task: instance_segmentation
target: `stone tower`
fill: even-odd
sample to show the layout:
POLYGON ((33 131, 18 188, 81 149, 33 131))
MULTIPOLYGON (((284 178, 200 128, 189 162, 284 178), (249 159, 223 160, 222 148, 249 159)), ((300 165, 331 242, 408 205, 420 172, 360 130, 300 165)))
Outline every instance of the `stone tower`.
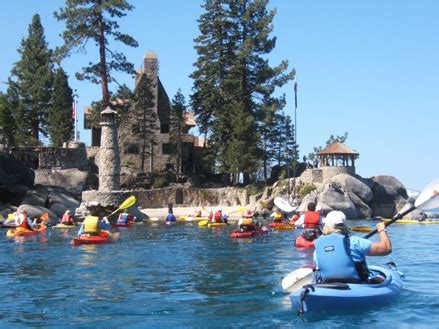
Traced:
POLYGON ((117 135, 118 137, 116 118, 117 112, 108 107, 103 111, 101 113, 101 120, 100 124, 101 128, 101 144, 99 154, 99 191, 106 192, 117 190, 120 190, 120 160, 117 135))

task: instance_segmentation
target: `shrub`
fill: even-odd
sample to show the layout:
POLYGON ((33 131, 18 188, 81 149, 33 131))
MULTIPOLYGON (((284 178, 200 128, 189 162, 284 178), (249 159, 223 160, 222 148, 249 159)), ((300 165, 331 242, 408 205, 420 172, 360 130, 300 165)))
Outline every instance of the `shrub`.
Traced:
POLYGON ((300 189, 299 194, 301 198, 303 198, 308 194, 317 188, 316 187, 314 184, 306 184, 300 189))

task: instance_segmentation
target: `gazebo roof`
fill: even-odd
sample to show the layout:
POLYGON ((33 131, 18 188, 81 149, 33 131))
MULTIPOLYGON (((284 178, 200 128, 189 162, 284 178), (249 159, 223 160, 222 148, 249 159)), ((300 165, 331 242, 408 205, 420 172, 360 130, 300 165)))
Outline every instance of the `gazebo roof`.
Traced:
POLYGON ((319 155, 328 154, 343 154, 360 155, 356 151, 351 149, 343 144, 338 142, 336 142, 328 146, 322 150, 318 153, 319 155))

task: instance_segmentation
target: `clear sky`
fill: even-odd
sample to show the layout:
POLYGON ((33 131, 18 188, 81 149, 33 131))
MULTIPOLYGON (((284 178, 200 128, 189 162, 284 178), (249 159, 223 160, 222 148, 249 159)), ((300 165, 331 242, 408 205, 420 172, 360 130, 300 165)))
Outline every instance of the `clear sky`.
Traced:
MULTIPOLYGON (((439 0, 401 0, 335 1, 319 0, 312 1, 270 0, 269 8, 277 8, 272 35, 277 37, 276 47, 269 57, 273 66, 285 59, 296 69, 298 81, 297 137, 301 156, 310 154, 315 146, 323 146, 331 134, 338 135, 349 134, 346 144, 361 154, 355 165, 357 173, 363 177, 379 175, 393 175, 409 189, 421 190, 431 181, 439 177, 438 167, 439 155, 436 142, 439 120, 439 0)), ((131 0, 136 9, 120 21, 121 30, 133 36, 140 43, 138 48, 119 47, 136 67, 140 67, 144 53, 151 50, 157 53, 160 65, 160 78, 171 99, 180 87, 188 101, 193 82, 188 76, 192 71, 196 56, 193 40, 199 34, 197 20, 202 12, 202 0, 131 0)), ((54 48, 63 42, 59 36, 64 26, 53 18, 53 12, 65 3, 61 0, 16 0, 2 1, 0 17, 0 82, 7 80, 14 62, 19 59, 17 50, 20 46, 20 40, 28 35, 28 27, 35 12, 40 14, 49 47, 54 48)), ((79 93, 78 107, 81 111, 79 125, 82 127, 82 108, 101 97, 99 86, 77 81, 73 75, 92 58, 97 59, 96 49, 90 46, 88 55, 77 54, 61 63, 70 76, 69 85, 79 93)), ((294 119, 294 94, 291 82, 281 90, 287 97, 286 113, 294 119)), ((90 132, 80 129, 81 140, 90 145, 90 132)), ((133 88, 133 79, 121 75, 120 80, 133 88)), ((6 84, 0 83, 0 90, 6 90, 6 84)))

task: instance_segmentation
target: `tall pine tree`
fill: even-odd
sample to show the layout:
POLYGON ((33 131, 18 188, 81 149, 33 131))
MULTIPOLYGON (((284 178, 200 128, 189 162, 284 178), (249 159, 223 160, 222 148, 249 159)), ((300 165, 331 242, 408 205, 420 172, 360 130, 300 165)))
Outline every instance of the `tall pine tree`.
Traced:
POLYGON ((236 184, 239 174, 243 175, 244 183, 248 182, 249 175, 257 169, 263 157, 263 145, 260 133, 264 127, 267 105, 276 102, 280 105, 282 97, 274 97, 275 89, 287 83, 293 76, 293 71, 287 72, 288 64, 285 60, 275 67, 271 67, 265 57, 274 49, 276 38, 270 38, 275 11, 266 12, 267 0, 206 0, 204 7, 206 11, 199 19, 200 36, 195 40, 198 58, 195 64, 196 69, 191 76, 194 80, 193 93, 191 97, 191 103, 200 122, 202 131, 208 133, 209 143, 217 155, 218 167, 231 175, 232 182, 236 184))
POLYGON ((63 143, 69 141, 73 135, 74 119, 72 116, 72 109, 73 99, 72 90, 69 86, 68 82, 68 78, 65 72, 62 68, 58 68, 55 73, 52 97, 52 104, 48 111, 47 126, 51 144, 56 147, 61 147, 63 143))
POLYGON ((18 50, 21 57, 19 61, 14 64, 12 71, 12 75, 9 82, 9 92, 15 99, 10 103, 15 105, 12 110, 16 122, 17 136, 16 141, 18 145, 38 145, 41 132, 45 137, 47 134, 46 126, 47 112, 50 107, 50 101, 51 97, 53 72, 52 53, 45 40, 44 31, 40 20, 40 16, 37 13, 33 18, 28 30, 28 36, 21 41, 21 46, 18 50))
POLYGON ((172 101, 172 105, 170 111, 170 143, 172 147, 172 156, 175 156, 176 170, 176 177, 178 181, 181 173, 182 168, 183 146, 183 141, 184 127, 185 123, 184 121, 186 110, 186 101, 180 89, 179 88, 172 101))
POLYGON ((78 49, 85 51, 86 44, 89 40, 93 40, 98 47, 99 57, 97 63, 91 63, 75 76, 80 80, 87 80, 96 84, 101 84, 102 94, 102 105, 104 109, 110 105, 110 100, 109 83, 116 81, 112 71, 116 71, 123 72, 134 75, 134 67, 132 63, 128 62, 126 56, 115 48, 110 49, 110 41, 113 40, 131 47, 138 47, 137 41, 130 36, 119 31, 119 25, 117 19, 126 16, 126 11, 130 11, 135 8, 125 0, 66 0, 66 6, 55 13, 55 18, 66 22, 66 29, 63 33, 64 44, 57 52, 63 56, 70 55, 74 49, 78 49))
POLYGON ((9 145, 14 145, 14 141, 16 129, 14 118, 8 100, 7 95, 6 95, 1 92, 0 93, 0 127, 2 127, 5 134, 8 139, 9 145))

